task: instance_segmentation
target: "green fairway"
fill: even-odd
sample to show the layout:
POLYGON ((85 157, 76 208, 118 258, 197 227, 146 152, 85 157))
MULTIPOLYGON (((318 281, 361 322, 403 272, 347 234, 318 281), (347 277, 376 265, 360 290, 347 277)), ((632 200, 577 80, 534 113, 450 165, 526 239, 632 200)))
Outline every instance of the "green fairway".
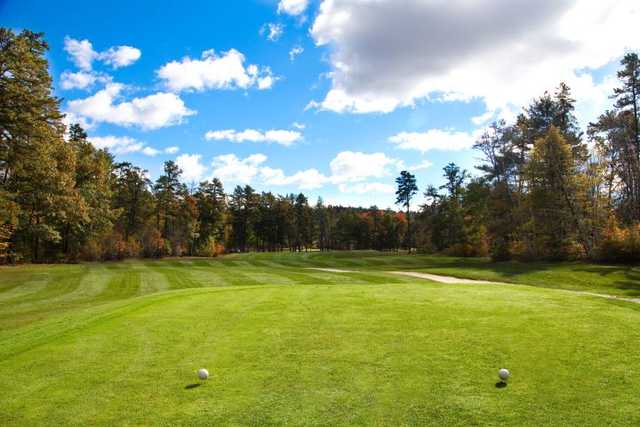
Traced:
POLYGON ((636 298, 640 295, 640 269, 579 264, 490 264, 486 260, 380 254, 373 252, 260 254, 235 255, 216 259, 187 259, 94 264, 5 267, 0 269, 0 425, 218 425, 223 424, 426 425, 640 425, 640 304, 600 299, 549 288, 580 290, 636 298), (448 285, 394 275, 390 271, 425 271, 464 277, 507 281, 529 285, 448 285), (497 370, 505 366, 513 375, 507 387, 497 387, 497 370), (196 369, 206 367, 212 375, 206 383, 197 380, 196 369), (308 267, 347 269, 350 273, 317 271, 308 267))

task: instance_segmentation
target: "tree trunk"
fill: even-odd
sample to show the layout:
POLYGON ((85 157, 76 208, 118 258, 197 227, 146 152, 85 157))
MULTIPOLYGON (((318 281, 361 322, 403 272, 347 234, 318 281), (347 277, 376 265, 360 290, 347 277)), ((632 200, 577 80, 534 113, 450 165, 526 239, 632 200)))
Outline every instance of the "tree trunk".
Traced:
POLYGON ((407 208, 406 212, 407 220, 407 237, 406 242, 407 240, 407 246, 408 254, 412 253, 411 252, 412 244, 411 240, 412 240, 411 228, 410 211, 410 206, 408 202, 407 204, 407 208))

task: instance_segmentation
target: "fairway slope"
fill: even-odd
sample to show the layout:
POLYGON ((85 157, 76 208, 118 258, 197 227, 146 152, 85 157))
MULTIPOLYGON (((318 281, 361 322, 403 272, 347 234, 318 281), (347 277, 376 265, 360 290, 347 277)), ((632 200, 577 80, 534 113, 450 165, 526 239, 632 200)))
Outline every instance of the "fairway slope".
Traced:
MULTIPOLYGON (((304 256, 232 257, 216 261, 192 259, 69 266, 37 266, 0 272, 14 282, 0 293, 3 323, 0 332, 0 424, 11 426, 38 425, 337 425, 602 425, 602 419, 613 425, 639 425, 640 385, 640 305, 515 284, 456 286, 356 266, 364 261, 351 253, 352 274, 306 269, 317 265, 304 256), (506 367, 513 373, 507 387, 497 387, 497 370, 506 367), (197 380, 196 370, 206 367, 212 376, 206 381, 197 380)), ((338 270, 350 268, 336 262, 338 270)))
MULTIPOLYGON (((393 274, 394 274, 428 280, 440 283, 451 284, 489 285, 507 285, 510 283, 491 281, 487 281, 468 279, 464 279, 456 277, 414 272, 400 272, 394 271, 393 274)), ((626 298, 613 295, 600 294, 591 292, 579 291, 565 291, 566 292, 570 292, 575 294, 622 301, 638 304, 640 304, 640 298, 626 298)))

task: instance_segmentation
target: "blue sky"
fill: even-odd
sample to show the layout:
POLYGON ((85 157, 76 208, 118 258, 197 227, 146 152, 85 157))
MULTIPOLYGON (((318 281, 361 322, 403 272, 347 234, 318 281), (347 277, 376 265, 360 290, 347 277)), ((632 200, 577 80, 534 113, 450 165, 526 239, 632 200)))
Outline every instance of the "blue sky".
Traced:
POLYGON ((287 0, 221 1, 113 1, 105 2, 4 0, 0 5, 1 25, 44 32, 50 47, 49 57, 56 95, 64 99, 62 108, 87 126, 92 142, 118 152, 117 157, 145 167, 155 180, 167 159, 179 161, 189 181, 219 176, 229 192, 237 184, 248 183, 258 189, 283 193, 303 191, 313 200, 320 195, 329 202, 355 205, 392 207, 394 178, 402 168, 413 169, 421 189, 441 182, 441 168, 452 161, 472 171, 478 155, 469 147, 482 128, 496 118, 512 119, 523 104, 563 80, 573 86, 579 120, 585 124, 608 106, 617 62, 626 50, 639 49, 638 8, 634 1, 611 2, 495 0, 479 0, 475 6, 466 1, 407 0, 400 8, 397 2, 287 0))

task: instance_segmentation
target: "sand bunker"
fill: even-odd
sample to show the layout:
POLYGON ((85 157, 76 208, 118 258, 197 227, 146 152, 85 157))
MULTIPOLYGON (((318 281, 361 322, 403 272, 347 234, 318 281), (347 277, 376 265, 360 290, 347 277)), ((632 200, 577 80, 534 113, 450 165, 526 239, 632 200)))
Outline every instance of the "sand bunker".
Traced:
POLYGON ((355 271, 338 269, 330 268, 307 268, 311 270, 316 270, 320 271, 336 273, 352 273, 355 271))

